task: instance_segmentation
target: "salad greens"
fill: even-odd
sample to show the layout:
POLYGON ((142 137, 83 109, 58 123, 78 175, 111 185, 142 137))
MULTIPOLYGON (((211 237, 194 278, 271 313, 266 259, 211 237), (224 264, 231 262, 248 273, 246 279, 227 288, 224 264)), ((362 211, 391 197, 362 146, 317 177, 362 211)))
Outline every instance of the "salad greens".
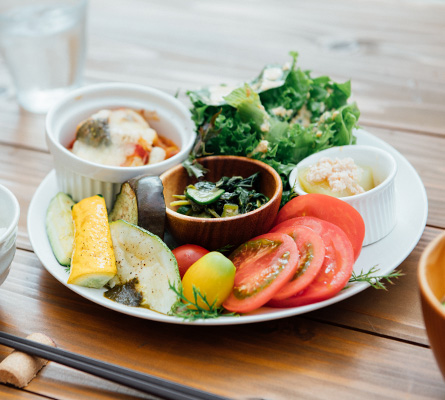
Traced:
POLYGON ((297 163, 310 154, 335 146, 354 144, 356 140, 352 131, 356 127, 360 113, 355 103, 347 103, 351 93, 351 82, 337 83, 325 76, 315 78, 311 77, 310 71, 304 71, 296 67, 297 53, 291 51, 292 65, 267 65, 256 79, 232 90, 222 85, 218 88, 207 88, 187 93, 192 103, 192 117, 197 127, 198 135, 195 145, 188 159, 183 164, 190 174, 200 179, 206 170, 194 159, 209 155, 233 155, 246 156, 263 161, 271 166, 280 174, 284 185, 283 204, 289 199, 290 189, 288 182, 288 175, 297 163), (219 97, 214 94, 226 93, 219 97))
POLYGON ((183 195, 175 195, 176 200, 169 205, 173 206, 180 206, 176 211, 180 213, 191 216, 203 218, 214 218, 234 216, 252 211, 260 207, 269 200, 265 195, 257 191, 260 177, 258 172, 244 179, 240 176, 228 177, 224 176, 218 182, 200 181, 192 185, 188 185, 185 190, 183 195))

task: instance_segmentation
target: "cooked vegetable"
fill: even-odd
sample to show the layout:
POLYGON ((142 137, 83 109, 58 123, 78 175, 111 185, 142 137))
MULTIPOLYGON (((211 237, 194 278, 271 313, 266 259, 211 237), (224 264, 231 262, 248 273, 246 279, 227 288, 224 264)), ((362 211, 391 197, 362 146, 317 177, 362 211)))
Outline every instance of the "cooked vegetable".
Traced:
POLYGON ((110 282, 110 287, 125 284, 134 280, 134 288, 143 296, 140 305, 164 314, 171 313, 175 304, 179 301, 179 296, 170 288, 170 284, 179 291, 181 282, 176 259, 165 243, 156 235, 140 227, 128 223, 122 220, 110 222, 110 227, 113 245, 117 266, 117 275, 110 282))
POLYGON ((89 118, 79 125, 76 134, 76 140, 82 141, 90 146, 97 147, 102 144, 107 145, 111 144, 110 132, 109 129, 108 118, 97 118, 95 119, 89 118))
POLYGON ((259 159, 270 165, 280 173, 285 191, 282 203, 286 202, 289 197, 288 175, 295 165, 306 156, 329 147, 356 143, 352 131, 356 127, 360 113, 356 105, 347 103, 351 93, 350 82, 338 84, 325 76, 313 78, 309 72, 296 67, 297 53, 291 53, 293 60, 292 66, 270 65, 266 66, 257 78, 231 91, 226 87, 210 88, 187 92, 193 106, 191 111, 198 131, 198 137, 193 151, 190 157, 184 164, 190 174, 200 177, 205 172, 193 159, 210 154, 237 155, 259 159), (224 96, 214 96, 219 93, 228 94, 224 96))
POLYGON ((176 195, 177 201, 172 202, 170 206, 180 206, 177 212, 191 216, 203 218, 222 217, 228 217, 246 213, 254 210, 260 207, 269 200, 264 194, 258 192, 260 173, 256 173, 247 178, 239 176, 231 177, 223 177, 216 183, 205 181, 201 181, 186 187, 184 195, 176 195))
POLYGON ((116 200, 111 211, 109 215, 109 223, 117 220, 122 219, 134 225, 138 225, 138 209, 136 193, 132 187, 129 182, 124 182, 121 187, 120 193, 116 196, 116 200))
POLYGON ((64 193, 60 192, 55 196, 53 197, 47 209, 45 225, 46 225, 46 231, 54 254, 57 260, 61 265, 68 266, 70 265, 73 250, 74 230, 71 208, 75 203, 70 196, 64 193))
POLYGON ((187 198, 193 201, 197 204, 202 205, 207 205, 213 203, 219 199, 224 192, 224 190, 213 187, 209 190, 203 188, 198 186, 193 186, 191 185, 186 188, 185 194, 186 198, 187 198))
POLYGON ((186 272, 182 280, 183 294, 190 304, 188 308, 196 309, 196 305, 207 310, 219 308, 223 302, 230 294, 233 286, 235 274, 235 267, 229 259, 220 253, 215 251, 207 254, 197 260, 186 272))
POLYGON ((163 186, 162 182, 158 176, 142 175, 129 180, 122 184, 120 193, 117 195, 115 203, 109 217, 110 222, 122 219, 132 224, 137 225, 153 233, 161 238, 164 236, 165 224, 165 203, 163 193, 163 186))
POLYGON ((94 288, 102 288, 116 273, 116 263, 111 239, 106 206, 102 196, 96 195, 82 200, 72 207, 72 213, 74 224, 74 247, 69 278, 67 283, 94 288))

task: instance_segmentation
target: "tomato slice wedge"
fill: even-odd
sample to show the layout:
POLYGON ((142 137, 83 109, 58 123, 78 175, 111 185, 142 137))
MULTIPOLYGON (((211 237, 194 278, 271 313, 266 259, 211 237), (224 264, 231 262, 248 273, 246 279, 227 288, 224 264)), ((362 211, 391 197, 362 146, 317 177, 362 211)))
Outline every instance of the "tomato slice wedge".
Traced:
POLYGON ((354 255, 352 246, 346 234, 337 226, 329 222, 312 217, 299 217, 286 221, 272 229, 274 231, 280 231, 286 227, 294 225, 303 225, 311 228, 320 235, 325 245, 325 256, 323 264, 320 270, 315 278, 307 288, 299 293, 286 299, 269 301, 268 305, 274 307, 295 307, 314 303, 322 301, 332 297, 340 291, 347 283, 352 273, 354 262, 354 255))
POLYGON ((288 225, 276 231, 287 234, 294 239, 300 254, 299 262, 295 273, 292 277, 273 298, 275 300, 282 300, 292 296, 302 291, 314 280, 324 261, 325 253, 325 245, 319 234, 307 227, 302 225, 288 225))
POLYGON ((356 260, 360 254, 365 234, 365 225, 363 219, 358 211, 350 205, 342 200, 328 195, 320 194, 307 194, 296 197, 285 204, 279 212, 274 222, 274 227, 287 219, 304 216, 311 216, 316 217, 334 224, 341 228, 350 240, 354 251, 354 260, 356 260))
POLYGON ((223 307, 232 312, 244 313, 255 310, 268 302, 291 278, 295 274, 299 258, 299 253, 295 242, 289 235, 277 232, 262 235, 248 241, 237 248, 229 257, 236 268, 234 286, 230 295, 223 303, 223 307))

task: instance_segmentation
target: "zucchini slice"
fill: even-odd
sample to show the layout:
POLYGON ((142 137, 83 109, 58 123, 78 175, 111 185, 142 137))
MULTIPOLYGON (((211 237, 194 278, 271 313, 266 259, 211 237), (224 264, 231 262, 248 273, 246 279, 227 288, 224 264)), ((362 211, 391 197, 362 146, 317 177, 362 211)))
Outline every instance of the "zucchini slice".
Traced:
POLYGON ((122 219, 110 223, 110 227, 117 267, 117 275, 109 282, 110 288, 135 280, 135 289, 142 294, 141 306, 165 314, 169 314, 173 311, 176 304, 180 300, 178 295, 169 287, 173 285, 179 293, 181 282, 177 261, 170 249, 158 236, 140 227, 130 224, 122 219))
POLYGON ((137 203, 136 194, 129 182, 124 182, 121 187, 121 190, 117 196, 112 210, 109 215, 109 220, 110 222, 122 219, 134 225, 138 225, 138 207, 137 203))
POLYGON ((58 192, 51 200, 48 207, 45 220, 46 230, 52 250, 58 262, 64 266, 70 266, 73 251, 74 231, 73 221, 71 208, 75 203, 70 196, 62 192, 58 192))

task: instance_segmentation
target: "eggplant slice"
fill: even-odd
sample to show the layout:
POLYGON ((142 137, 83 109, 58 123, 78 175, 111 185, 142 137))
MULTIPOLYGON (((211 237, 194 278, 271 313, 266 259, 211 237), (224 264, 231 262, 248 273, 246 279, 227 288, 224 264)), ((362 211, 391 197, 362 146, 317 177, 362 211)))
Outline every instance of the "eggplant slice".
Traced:
POLYGON ((126 182, 122 185, 120 193, 118 194, 114 205, 109 217, 110 222, 121 219, 125 221, 143 228, 163 239, 164 237, 166 209, 163 192, 163 186, 162 182, 158 176, 145 175, 141 175, 126 182))

